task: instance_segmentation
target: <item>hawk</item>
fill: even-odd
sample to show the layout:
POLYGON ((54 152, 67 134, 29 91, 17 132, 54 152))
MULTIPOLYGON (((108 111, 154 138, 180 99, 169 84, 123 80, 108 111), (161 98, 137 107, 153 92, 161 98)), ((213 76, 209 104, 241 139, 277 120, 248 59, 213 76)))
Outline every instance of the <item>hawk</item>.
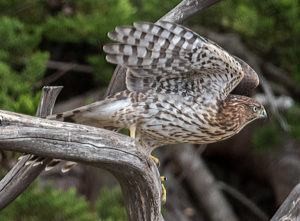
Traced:
POLYGON ((123 66, 127 68, 126 79, 127 90, 118 93, 101 101, 71 111, 56 115, 56 119, 102 127, 128 128, 131 132, 131 136, 135 138, 150 154, 153 149, 162 145, 180 143, 206 144, 224 140, 236 134, 246 125, 256 119, 267 117, 266 111, 262 105, 250 97, 230 94, 238 85, 247 73, 248 82, 254 89, 259 83, 257 75, 247 64, 240 59, 233 56, 216 44, 200 36, 186 27, 170 22, 161 21, 157 23, 135 22, 133 27, 117 27, 115 32, 108 32, 109 38, 118 42, 102 47, 107 54, 106 58, 109 62, 123 66))
POLYGON ((162 21, 157 23, 137 22, 132 26, 124 27, 117 27, 114 32, 108 33, 108 37, 118 43, 107 44, 102 48, 107 54, 106 58, 108 62, 120 65, 127 68, 126 79, 127 90, 118 93, 101 101, 67 112, 52 117, 52 118, 100 127, 128 128, 132 137, 136 139, 145 149, 149 154, 157 147, 168 144, 182 143, 207 144, 227 139, 236 134, 249 123, 260 118, 266 118, 267 114, 263 106, 250 97, 230 94, 239 84, 242 80, 250 89, 256 87, 259 82, 257 74, 242 60, 231 55, 215 43, 204 38, 184 26, 169 22, 162 21))

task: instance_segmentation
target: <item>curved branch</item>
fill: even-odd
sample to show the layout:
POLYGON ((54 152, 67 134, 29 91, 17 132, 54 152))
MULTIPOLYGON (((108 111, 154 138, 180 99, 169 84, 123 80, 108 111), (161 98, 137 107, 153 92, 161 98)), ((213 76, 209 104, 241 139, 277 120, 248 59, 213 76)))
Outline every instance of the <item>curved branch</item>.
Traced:
POLYGON ((169 21, 172 22, 181 23, 183 22, 191 16, 202 10, 211 6, 221 1, 222 0, 182 0, 176 7, 161 18, 159 20, 169 21))
MULTIPOLYGON (((17 163, 0 182, 0 211, 4 208, 21 194, 36 178, 45 168, 45 166, 52 160, 48 158, 40 159, 40 163, 38 166, 32 167, 30 165, 26 165, 26 162, 30 160, 34 156, 30 155, 25 156, 19 161, 17 163)), ((47 115, 52 114, 52 110, 54 106, 56 99, 62 88, 63 87, 44 87, 37 112, 36 116, 45 118, 47 115)))
POLYGON ((136 144, 134 140, 127 136, 106 130, 87 126, 69 123, 47 120, 4 111, 0 111, 0 125, 1 130, 0 139, 0 147, 4 150, 23 152, 50 158, 56 158, 84 163, 109 170, 117 177, 121 185, 125 198, 128 214, 130 220, 163 220, 160 207, 161 199, 161 191, 159 173, 155 164, 144 151, 142 147, 136 144))
POLYGON ((208 214, 211 221, 237 221, 238 219, 227 201, 217 186, 217 183, 211 173, 208 169, 203 161, 200 157, 196 155, 192 145, 185 144, 185 146, 175 150, 173 155, 174 159, 176 159, 178 166, 182 168, 182 178, 186 179, 188 184, 191 188, 196 201, 206 212, 208 214))
POLYGON ((289 220, 292 221, 296 221, 300 219, 300 183, 294 187, 294 188, 283 203, 278 210, 271 219, 270 221, 285 221, 289 220))

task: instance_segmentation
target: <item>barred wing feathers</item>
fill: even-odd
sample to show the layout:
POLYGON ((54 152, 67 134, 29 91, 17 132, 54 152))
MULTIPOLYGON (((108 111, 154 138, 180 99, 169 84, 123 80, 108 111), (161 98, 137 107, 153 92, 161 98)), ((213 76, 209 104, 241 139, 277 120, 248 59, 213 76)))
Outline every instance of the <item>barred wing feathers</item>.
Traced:
POLYGON ((209 81, 212 88, 211 93, 221 99, 225 99, 230 92, 237 86, 244 76, 243 70, 239 62, 227 52, 217 45, 209 41, 187 28, 174 23, 166 22, 160 22, 156 24, 143 22, 137 22, 131 27, 117 27, 115 32, 110 32, 108 36, 119 43, 108 44, 104 46, 104 50, 107 54, 107 61, 124 66, 128 68, 126 79, 127 88, 131 91, 142 91, 147 90, 155 86, 156 81, 161 81, 180 76, 191 74, 196 74, 199 79, 203 79, 204 85, 209 81))

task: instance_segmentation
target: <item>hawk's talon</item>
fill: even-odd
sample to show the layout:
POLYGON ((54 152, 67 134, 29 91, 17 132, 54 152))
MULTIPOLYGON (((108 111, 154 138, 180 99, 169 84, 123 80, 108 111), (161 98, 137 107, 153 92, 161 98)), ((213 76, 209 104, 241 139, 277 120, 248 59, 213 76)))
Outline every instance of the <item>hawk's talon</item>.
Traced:
POLYGON ((161 184, 162 188, 162 204, 165 204, 166 202, 166 194, 167 196, 166 190, 163 184, 161 184))
POLYGON ((158 167, 160 167, 160 163, 159 159, 155 157, 152 155, 150 155, 153 160, 158 167))

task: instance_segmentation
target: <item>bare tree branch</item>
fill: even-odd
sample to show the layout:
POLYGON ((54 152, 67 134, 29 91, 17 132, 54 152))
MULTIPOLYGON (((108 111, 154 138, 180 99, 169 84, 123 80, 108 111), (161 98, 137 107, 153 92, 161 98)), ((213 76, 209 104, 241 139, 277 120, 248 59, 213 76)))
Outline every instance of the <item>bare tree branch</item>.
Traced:
POLYGON ((296 185, 287 198, 284 202, 280 207, 273 217, 272 217, 270 221, 296 221, 300 220, 300 183, 297 185, 296 185))
POLYGON ((186 19, 200 11, 217 3, 221 1, 222 0, 183 0, 183 1, 179 3, 176 7, 165 15, 160 19, 159 20, 169 21, 172 22, 181 23, 185 21, 186 19))
POLYGON ((212 221, 228 221, 226 220, 234 221, 238 220, 232 209, 225 198, 222 193, 219 189, 217 183, 205 164, 200 157, 195 157, 195 154, 191 145, 184 144, 184 147, 178 148, 174 153, 174 157, 184 172, 184 177, 187 181, 192 190, 197 201, 205 210, 208 215, 212 221))
POLYGON ((220 189, 226 192, 235 198, 250 210, 257 216, 260 220, 265 221, 269 220, 267 215, 261 210, 249 199, 243 194, 234 188, 223 182, 219 181, 218 180, 217 184, 219 188, 220 189))
POLYGON ((4 150, 23 152, 50 158, 56 158, 84 163, 103 168, 113 173, 120 182, 125 198, 129 220, 163 220, 160 207, 161 199, 161 187, 159 173, 154 162, 134 140, 127 136, 106 130, 82 125, 41 119, 24 115, 4 111, 0 111, 1 132, 0 137, 0 147, 4 150))
MULTIPOLYGON (((33 167, 29 165, 25 165, 28 160, 32 158, 32 155, 27 155, 18 162, 0 182, 0 211, 4 208, 10 203, 26 189, 36 178, 44 169, 47 163, 51 162, 51 159, 43 159, 42 163, 37 166, 33 167)), ((36 116, 44 118, 48 115, 52 114, 52 110, 54 106, 57 97, 62 88, 63 87, 44 87, 39 106, 37 112, 36 116)))
POLYGON ((48 61, 47 66, 48 69, 57 69, 57 71, 53 74, 43 79, 43 83, 46 85, 48 85, 55 81, 70 71, 76 71, 86 73, 91 73, 94 71, 93 68, 87 65, 83 65, 75 63, 71 63, 56 61, 48 61))
POLYGON ((87 65, 80 64, 74 63, 70 62, 72 63, 57 61, 53 61, 49 60, 47 64, 47 68, 51 69, 62 70, 67 70, 65 69, 81 72, 88 73, 92 73, 94 71, 92 67, 87 65))

